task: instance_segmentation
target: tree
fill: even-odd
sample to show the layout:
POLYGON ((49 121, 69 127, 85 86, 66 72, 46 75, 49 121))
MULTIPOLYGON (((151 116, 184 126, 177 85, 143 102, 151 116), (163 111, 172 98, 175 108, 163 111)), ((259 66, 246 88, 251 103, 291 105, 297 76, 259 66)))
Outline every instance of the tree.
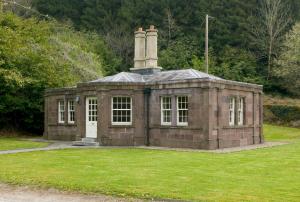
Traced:
POLYGON ((33 18, 23 19, 10 13, 1 13, 0 18, 0 102, 0 127, 12 127, 18 129, 34 132, 42 132, 43 128, 43 96, 45 88, 51 88, 68 86, 72 86, 79 82, 95 79, 103 75, 106 71, 110 69, 107 65, 107 60, 115 60, 115 57, 107 51, 107 47, 103 40, 100 36, 93 33, 89 33, 77 32, 56 22, 39 20, 33 18))
POLYGON ((191 40, 186 38, 181 39, 170 43, 167 49, 160 51, 159 56, 159 65, 163 67, 164 69, 168 69, 191 68, 193 64, 192 61, 193 55, 196 55, 195 50, 191 40))
POLYGON ((300 94, 300 39, 300 24, 298 21, 298 23, 294 25, 293 29, 287 34, 284 43, 284 47, 282 53, 276 62, 277 65, 275 69, 275 74, 281 86, 288 90, 291 93, 299 96, 300 94))
POLYGON ((262 83, 262 78, 257 74, 256 67, 256 60, 253 54, 252 54, 248 51, 241 49, 228 46, 226 46, 222 52, 220 57, 218 59, 217 57, 216 65, 212 67, 210 72, 225 79, 239 81, 243 82, 258 83, 262 83))
POLYGON ((273 64, 272 63, 274 58, 276 58, 282 46, 282 40, 291 20, 290 13, 290 9, 286 2, 281 0, 261 0, 258 7, 256 18, 253 22, 252 27, 252 35, 253 33, 252 39, 255 46, 260 50, 259 55, 263 58, 267 58, 267 80, 269 80, 272 75, 272 68, 273 64))
POLYGON ((167 8, 165 11, 166 16, 165 23, 167 27, 168 32, 166 33, 168 33, 167 36, 168 36, 167 39, 167 44, 169 44, 171 40, 172 34, 173 36, 173 32, 175 29, 176 25, 175 21, 173 17, 173 15, 170 8, 167 8))

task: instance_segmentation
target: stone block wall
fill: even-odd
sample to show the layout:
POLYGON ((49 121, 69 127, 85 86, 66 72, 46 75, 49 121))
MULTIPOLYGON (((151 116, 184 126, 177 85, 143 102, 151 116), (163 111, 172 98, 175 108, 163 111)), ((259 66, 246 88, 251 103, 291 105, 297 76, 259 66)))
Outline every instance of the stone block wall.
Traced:
POLYGON ((224 148, 256 144, 264 142, 262 131, 263 122, 262 113, 262 94, 261 90, 254 89, 237 86, 227 85, 220 88, 214 88, 210 90, 210 104, 211 102, 210 121, 211 125, 209 138, 210 140, 210 149, 224 148), (244 108, 244 121, 243 125, 239 125, 229 126, 229 97, 241 98, 241 97, 245 99, 244 108))
POLYGON ((45 128, 44 137, 48 139, 67 140, 79 140, 85 137, 86 113, 85 102, 86 98, 91 96, 97 97, 98 103, 98 113, 97 138, 101 145, 106 146, 138 146, 147 144, 147 134, 149 134, 149 142, 151 146, 203 149, 215 149, 263 143, 262 124, 262 93, 261 88, 223 82, 197 81, 186 81, 163 84, 155 84, 146 86, 143 84, 128 84, 124 85, 123 83, 111 85, 98 84, 88 85, 80 85, 76 88, 68 89, 57 89, 46 93, 45 98, 45 128), (111 120, 111 99, 115 96, 130 96, 132 99, 132 124, 128 126, 112 125, 111 120), (229 126, 229 97, 233 96, 245 98, 245 104, 244 113, 245 120, 243 126, 229 126), (176 96, 188 96, 188 126, 177 126, 177 111, 176 96), (172 122, 170 126, 165 126, 161 124, 161 96, 167 96, 171 97, 172 103, 172 122), (75 106, 75 123, 71 124, 67 123, 67 101, 78 97, 79 99, 75 106), (65 124, 58 123, 58 100, 65 100, 65 124), (150 89, 149 100, 149 111, 147 112, 147 97, 144 93, 145 88, 150 89))
POLYGON ((45 99, 45 109, 44 138, 51 140, 59 140, 70 141, 75 140, 77 131, 77 120, 75 120, 75 123, 69 124, 68 121, 67 102, 71 99, 75 99, 74 95, 72 91, 65 90, 65 91, 57 93, 53 95, 46 96, 45 99), (64 115, 65 119, 64 123, 59 123, 58 120, 58 101, 60 100, 64 100, 65 108, 65 110, 64 115))
POLYGON ((150 126, 149 124, 150 145, 155 146, 185 148, 204 149, 208 148, 208 133, 205 133, 207 122, 206 116, 207 114, 207 110, 206 106, 208 99, 206 92, 200 88, 173 88, 171 85, 169 89, 152 89, 150 99, 150 114, 149 118, 150 126), (177 96, 188 96, 188 126, 177 126, 177 107, 176 100, 177 96), (167 96, 171 97, 172 105, 172 122, 170 126, 163 126, 161 123, 161 96, 167 96))

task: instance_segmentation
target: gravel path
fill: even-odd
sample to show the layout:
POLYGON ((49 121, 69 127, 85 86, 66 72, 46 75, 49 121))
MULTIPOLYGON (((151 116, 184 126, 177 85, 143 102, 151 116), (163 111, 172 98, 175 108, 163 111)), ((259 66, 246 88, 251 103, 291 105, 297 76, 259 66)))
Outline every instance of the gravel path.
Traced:
POLYGON ((50 141, 38 139, 26 139, 24 140, 28 140, 40 142, 49 142, 50 144, 46 147, 36 148, 28 149, 24 149, 8 150, 0 151, 0 155, 3 154, 9 154, 20 153, 38 151, 43 151, 54 150, 70 148, 101 148, 97 146, 72 146, 72 142, 70 141, 50 141))
POLYGON ((12 186, 4 184, 0 184, 0 202, 112 202, 125 202, 129 201, 136 202, 142 202, 142 200, 136 199, 127 199, 114 197, 110 196, 100 195, 89 195, 75 194, 62 192, 52 189, 47 190, 35 189, 31 187, 26 187, 12 186))
POLYGON ((208 150, 195 149, 175 148, 159 147, 149 146, 140 146, 135 148, 138 148, 148 149, 159 150, 164 150, 179 151, 198 152, 217 153, 226 153, 237 152, 247 150, 252 150, 256 149, 265 148, 289 144, 288 142, 265 142, 261 144, 250 145, 237 147, 226 148, 222 149, 208 150))
POLYGON ((265 142, 261 144, 249 145, 245 146, 228 148, 212 150, 191 149, 179 148, 158 147, 152 146, 126 146, 122 147, 116 146, 72 146, 72 142, 60 141, 50 141, 39 139, 32 139, 32 141, 36 141, 51 142, 49 146, 43 148, 23 149, 12 150, 0 151, 0 155, 3 154, 7 154, 20 153, 36 151, 43 151, 54 150, 70 148, 97 148, 101 149, 114 148, 139 148, 146 149, 161 150, 182 151, 200 152, 219 153, 226 153, 237 152, 247 150, 251 150, 263 148, 272 147, 286 144, 290 144, 287 142, 265 142))

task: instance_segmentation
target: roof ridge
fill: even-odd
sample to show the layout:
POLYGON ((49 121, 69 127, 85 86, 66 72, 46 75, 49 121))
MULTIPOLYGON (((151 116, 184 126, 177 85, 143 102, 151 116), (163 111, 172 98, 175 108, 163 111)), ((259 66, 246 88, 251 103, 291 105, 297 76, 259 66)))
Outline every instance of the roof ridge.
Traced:
POLYGON ((200 72, 194 69, 191 68, 187 70, 191 71, 196 77, 201 77, 200 73, 199 75, 200 72))

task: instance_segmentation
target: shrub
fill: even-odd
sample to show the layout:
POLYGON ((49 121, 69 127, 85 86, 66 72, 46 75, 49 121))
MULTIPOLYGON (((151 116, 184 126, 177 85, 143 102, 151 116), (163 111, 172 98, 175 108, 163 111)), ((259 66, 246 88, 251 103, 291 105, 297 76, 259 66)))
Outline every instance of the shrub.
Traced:
POLYGON ((300 107, 296 106, 276 105, 265 105, 264 108, 264 120, 267 122, 271 123, 282 124, 291 126, 300 127, 300 107))

